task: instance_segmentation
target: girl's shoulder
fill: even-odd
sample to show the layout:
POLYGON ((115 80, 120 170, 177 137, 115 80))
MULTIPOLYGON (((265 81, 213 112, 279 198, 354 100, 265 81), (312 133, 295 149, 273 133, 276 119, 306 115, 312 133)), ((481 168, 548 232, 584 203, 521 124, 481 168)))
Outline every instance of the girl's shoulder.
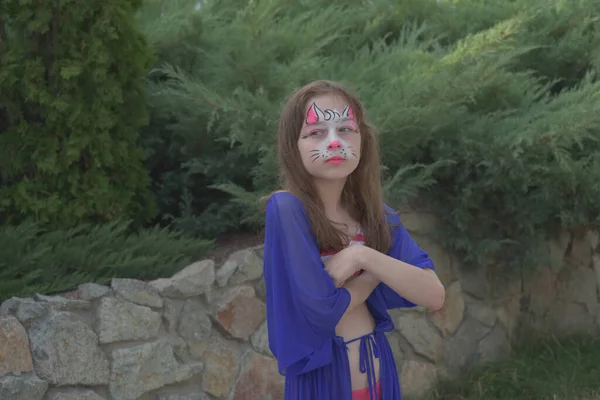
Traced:
POLYGON ((291 192, 283 190, 276 190, 266 197, 267 203, 267 207, 275 205, 279 208, 280 206, 285 208, 292 207, 296 208, 299 207, 304 208, 302 200, 297 196, 291 192))
POLYGON ((300 198, 291 192, 283 190, 279 190, 272 193, 267 197, 266 206, 266 210, 267 214, 275 212, 280 217, 291 217, 295 215, 299 215, 306 216, 306 210, 304 204, 300 198))
POLYGON ((273 200, 278 201, 300 201, 299 197, 294 194, 291 192, 284 190, 279 190, 272 192, 270 195, 266 196, 268 202, 273 200))
POLYGON ((385 217, 388 223, 393 226, 395 225, 399 225, 401 223, 400 220, 399 212, 393 209, 392 207, 385 203, 383 203, 383 205, 385 217))

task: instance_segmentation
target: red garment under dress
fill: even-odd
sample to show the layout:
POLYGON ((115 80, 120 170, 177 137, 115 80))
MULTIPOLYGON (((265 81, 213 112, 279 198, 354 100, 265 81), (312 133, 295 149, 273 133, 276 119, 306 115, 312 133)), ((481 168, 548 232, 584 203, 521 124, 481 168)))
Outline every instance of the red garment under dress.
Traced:
MULTIPOLYGON (((357 244, 364 244, 364 240, 365 238, 363 233, 359 231, 359 232, 355 234, 353 238, 350 242, 348 246, 348 247, 357 244)), ((339 250, 329 249, 331 250, 323 250, 320 252, 321 258, 324 262, 330 257, 339 252, 339 250)), ((362 270, 358 270, 350 277, 354 277, 359 275, 364 271, 362 270)))

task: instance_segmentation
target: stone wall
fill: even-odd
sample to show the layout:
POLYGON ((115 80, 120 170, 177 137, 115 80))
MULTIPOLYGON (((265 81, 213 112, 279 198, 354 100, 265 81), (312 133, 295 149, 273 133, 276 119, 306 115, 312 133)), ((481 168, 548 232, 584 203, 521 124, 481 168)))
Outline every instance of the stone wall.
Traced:
MULTIPOLYGON (((258 247, 235 252, 223 265, 217 266, 210 259, 194 263, 170 278, 147 282, 117 278, 108 286, 86 283, 73 292, 58 296, 37 295, 33 298, 12 298, 0 305, 0 400, 198 400, 221 399, 234 400, 283 399, 282 383, 275 361, 268 350, 262 276, 262 248, 258 247)), ((575 238, 565 233, 559 241, 548 244, 548 253, 568 262, 562 267, 541 266, 535 277, 524 282, 500 283, 496 281, 498 265, 465 273, 456 258, 446 252, 426 234, 434 222, 425 215, 404 214, 403 220, 417 242, 429 251, 436 264, 437 272, 447 288, 446 304, 440 312, 429 314, 418 308, 392 311, 397 330, 388 335, 395 352, 404 394, 418 394, 430 387, 441 377, 450 377, 462 369, 509 353, 511 340, 519 324, 558 333, 597 332, 600 327, 598 284, 600 280, 600 258, 596 257, 597 234, 588 232, 575 238)))

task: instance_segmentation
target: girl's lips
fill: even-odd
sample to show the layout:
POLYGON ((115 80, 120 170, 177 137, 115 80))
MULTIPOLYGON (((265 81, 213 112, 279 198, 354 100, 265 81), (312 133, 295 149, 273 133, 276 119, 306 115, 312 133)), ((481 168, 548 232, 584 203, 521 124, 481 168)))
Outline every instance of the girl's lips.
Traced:
POLYGON ((332 164, 336 164, 334 165, 340 164, 346 160, 342 157, 338 156, 334 156, 326 160, 326 162, 332 164))

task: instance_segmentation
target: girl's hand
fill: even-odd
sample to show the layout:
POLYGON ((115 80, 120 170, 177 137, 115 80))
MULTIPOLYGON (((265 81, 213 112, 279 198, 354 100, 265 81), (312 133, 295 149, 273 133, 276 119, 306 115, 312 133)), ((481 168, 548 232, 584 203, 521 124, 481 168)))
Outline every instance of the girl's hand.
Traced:
POLYGON ((325 269, 332 279, 336 287, 340 287, 357 271, 361 269, 359 253, 361 249, 362 245, 353 245, 342 250, 334 255, 325 262, 325 269))

